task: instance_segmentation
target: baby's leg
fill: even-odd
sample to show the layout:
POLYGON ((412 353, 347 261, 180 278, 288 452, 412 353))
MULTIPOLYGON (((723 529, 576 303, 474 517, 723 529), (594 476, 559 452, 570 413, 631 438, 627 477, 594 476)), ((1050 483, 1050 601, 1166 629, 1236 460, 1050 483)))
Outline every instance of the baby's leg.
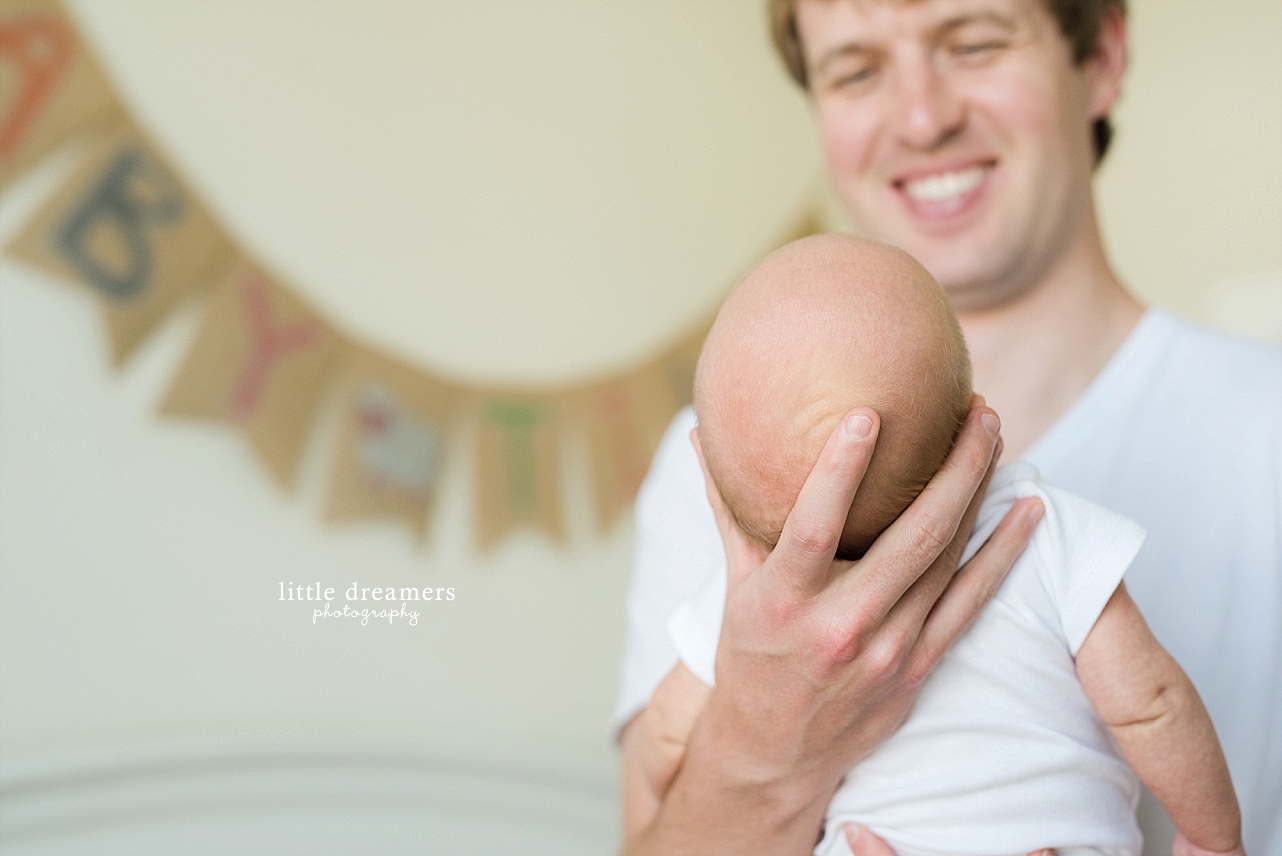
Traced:
POLYGON ((678 770, 685 753, 691 731, 712 690, 679 662, 658 686, 649 704, 623 734, 623 781, 624 833, 628 838, 642 830, 652 822, 661 801, 678 770))

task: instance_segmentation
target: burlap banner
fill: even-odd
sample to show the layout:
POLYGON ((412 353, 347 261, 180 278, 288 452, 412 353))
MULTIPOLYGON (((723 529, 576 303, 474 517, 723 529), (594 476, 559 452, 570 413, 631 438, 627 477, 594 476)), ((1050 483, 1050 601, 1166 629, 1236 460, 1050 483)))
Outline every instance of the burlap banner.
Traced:
POLYGON ((561 504, 559 430, 563 416, 555 396, 514 393, 481 393, 474 398, 473 406, 477 415, 476 444, 476 534, 478 546, 486 550, 519 525, 528 524, 542 530, 558 541, 565 537, 561 504))
POLYGON ((72 23, 59 4, 48 0, 0 0, 0 193, 17 176, 72 137, 84 131, 119 124, 126 116, 111 86, 95 60, 83 46, 72 23))
POLYGON ((360 348, 354 352, 342 378, 341 433, 334 462, 326 510, 327 518, 334 521, 379 518, 403 520, 420 538, 425 534, 429 516, 438 494, 446 441, 463 392, 401 362, 360 348))
POLYGON ((241 429, 268 469, 282 486, 291 485, 322 394, 332 374, 340 369, 344 343, 332 327, 289 290, 249 262, 241 262, 211 297, 200 327, 161 407, 161 414, 232 423, 241 429))
MULTIPOLYGON (((121 364, 189 295, 204 294, 203 317, 160 408, 161 414, 226 423, 239 430, 282 488, 293 484, 326 389, 336 389, 340 424, 324 512, 330 521, 388 519, 402 522, 423 539, 441 491, 442 466, 449 448, 473 426, 476 543, 487 550, 519 526, 533 527, 560 541, 565 537, 560 443, 569 435, 586 438, 597 527, 603 531, 616 523, 633 501, 671 416, 691 400, 695 365, 711 319, 705 320, 641 365, 589 383, 542 390, 500 389, 458 385, 351 340, 281 281, 240 251, 163 152, 131 121, 62 7, 48 0, 0 0, 0 188, 74 136, 92 141, 80 162, 7 247, 10 256, 85 288, 102 305, 113 363, 121 364)), ((819 207, 805 210, 778 243, 824 230, 819 207)))
POLYGON ((86 286, 102 301, 113 361, 120 364, 187 295, 224 279, 234 260, 235 250, 203 205, 196 199, 159 152, 136 127, 124 125, 98 141, 83 164, 26 225, 9 247, 10 253, 23 261, 86 286))
POLYGON ((703 326, 639 369, 567 394, 567 409, 583 427, 587 440, 591 467, 596 523, 600 531, 610 528, 635 499, 652 457, 670 420, 681 407, 690 402, 695 364, 707 330, 703 326))

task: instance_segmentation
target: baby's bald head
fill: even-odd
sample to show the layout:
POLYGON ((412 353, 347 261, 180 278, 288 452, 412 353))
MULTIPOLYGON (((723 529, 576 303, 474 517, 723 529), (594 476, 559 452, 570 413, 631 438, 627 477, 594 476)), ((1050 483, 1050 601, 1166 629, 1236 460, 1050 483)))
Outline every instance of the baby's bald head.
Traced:
POLYGON ((769 255, 749 273, 722 307, 705 343, 696 374, 695 403, 704 458, 726 504, 747 535, 773 547, 804 482, 838 420, 853 406, 869 406, 880 415, 881 425, 875 453, 848 516, 839 555, 855 558, 906 508, 943 463, 970 404, 970 367, 960 330, 939 286, 922 266, 899 249, 842 235, 823 235, 796 241, 769 255))

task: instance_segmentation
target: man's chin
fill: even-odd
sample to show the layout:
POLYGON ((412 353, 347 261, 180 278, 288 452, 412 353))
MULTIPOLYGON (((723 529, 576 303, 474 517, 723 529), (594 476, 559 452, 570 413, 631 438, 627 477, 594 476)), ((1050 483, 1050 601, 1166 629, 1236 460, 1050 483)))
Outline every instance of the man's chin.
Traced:
POLYGON ((1012 258, 1007 265, 993 265, 993 259, 1010 255, 1000 241, 994 241, 991 230, 974 225, 963 233, 944 236, 923 234, 900 220, 892 230, 872 228, 876 223, 895 222, 890 215, 881 220, 858 218, 853 220, 856 232, 864 237, 885 242, 904 250, 920 262, 940 284, 956 313, 982 312, 999 308, 1016 300, 1023 290, 1020 286, 1009 282, 1017 262, 1012 258), (997 246, 997 250, 976 250, 978 246, 997 246))
POLYGON ((1017 301, 1025 291, 1016 286, 994 284, 992 280, 986 280, 944 284, 943 289, 947 298, 955 313, 959 315, 977 314, 999 310, 1017 301))
POLYGON ((1020 281, 1018 260, 1010 259, 1003 265, 992 264, 993 259, 1008 256, 997 249, 978 253, 973 248, 979 241, 970 242, 960 238, 943 247, 933 242, 914 241, 892 242, 916 258, 940 284, 956 313, 980 312, 999 308, 1017 299, 1025 289, 1020 281))

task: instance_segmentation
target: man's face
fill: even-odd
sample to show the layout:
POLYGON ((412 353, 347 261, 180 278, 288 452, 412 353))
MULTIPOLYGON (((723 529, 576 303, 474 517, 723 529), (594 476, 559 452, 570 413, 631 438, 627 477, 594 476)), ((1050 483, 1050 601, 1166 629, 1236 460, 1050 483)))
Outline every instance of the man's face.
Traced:
POLYGON ((1077 67, 1055 21, 1038 0, 799 0, 796 16, 833 189, 863 233, 899 246, 920 260, 945 288, 958 311, 977 310, 999 305, 1035 285, 1093 221, 1090 183, 1094 163, 1089 125, 1112 105, 1118 81, 1092 61, 1077 67))

